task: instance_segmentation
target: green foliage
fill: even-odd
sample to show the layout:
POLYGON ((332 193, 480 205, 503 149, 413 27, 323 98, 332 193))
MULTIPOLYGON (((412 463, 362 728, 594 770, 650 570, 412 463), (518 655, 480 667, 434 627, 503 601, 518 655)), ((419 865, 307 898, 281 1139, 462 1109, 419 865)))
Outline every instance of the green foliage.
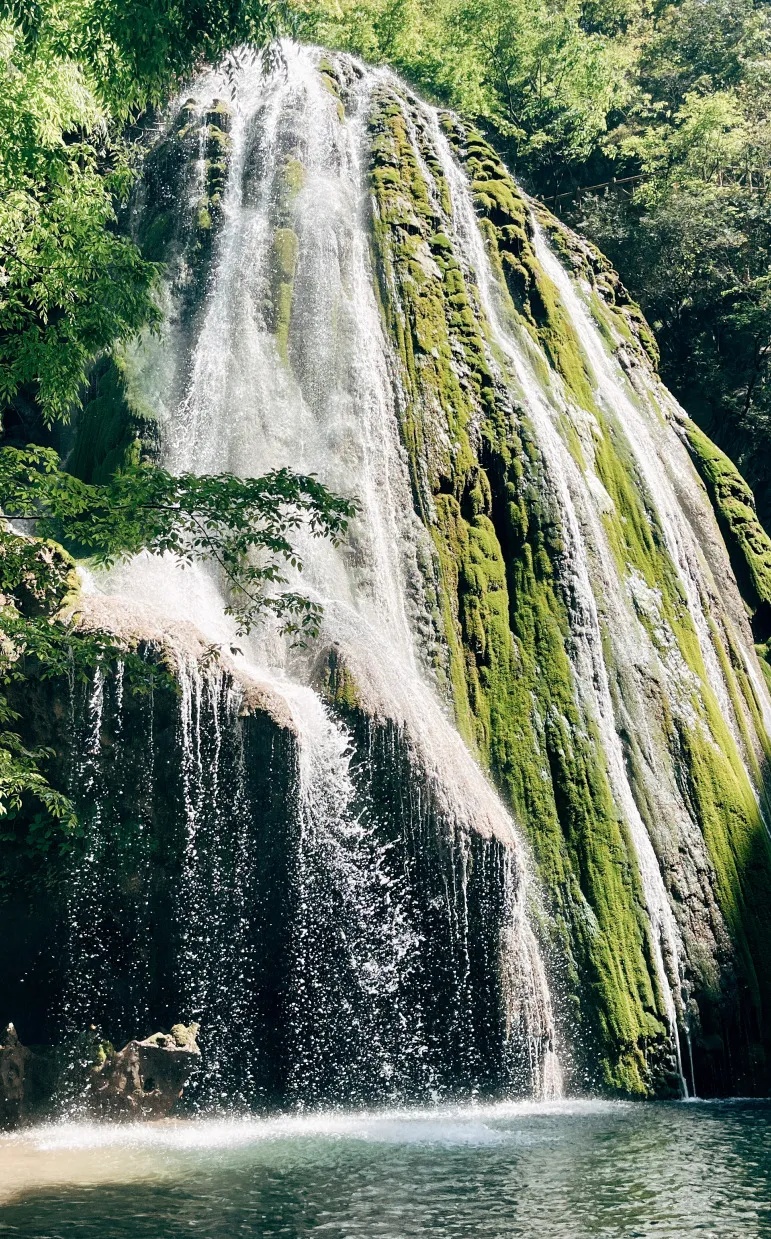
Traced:
POLYGON ((124 197, 130 183, 129 147, 111 138, 109 114, 100 106, 80 65, 56 57, 43 40, 32 52, 13 28, 0 22, 0 63, 3 73, 0 95, 0 408, 29 393, 37 402, 46 421, 66 415, 78 396, 89 362, 99 351, 156 317, 150 295, 155 268, 145 263, 132 243, 115 232, 116 203, 124 197))
POLYGON ((157 269, 117 227, 117 209, 126 200, 141 153, 124 124, 153 104, 164 102, 184 75, 206 57, 217 60, 232 47, 247 43, 259 49, 277 33, 281 19, 280 7, 271 0, 185 0, 181 4, 153 6, 138 0, 42 0, 33 4, 0 2, 0 413, 33 400, 46 423, 66 416, 78 404, 90 363, 99 353, 158 319, 152 291, 157 269))
POLYGON ((303 524, 313 536, 339 539, 355 509, 352 501, 332 495, 316 478, 281 469, 258 478, 242 479, 229 475, 173 475, 158 467, 142 463, 126 465, 103 484, 87 483, 60 469, 57 454, 50 449, 30 447, 25 450, 8 448, 0 450, 0 489, 8 518, 29 520, 42 537, 58 537, 92 554, 97 563, 108 564, 146 549, 157 554, 171 554, 183 563, 212 557, 227 575, 233 597, 230 609, 245 632, 268 612, 282 618, 283 631, 298 635, 316 632, 320 608, 300 593, 274 591, 287 582, 281 566, 284 562, 301 571, 302 565, 290 538, 303 524))
POLYGON ((735 460, 756 492, 761 520, 771 525, 771 474, 768 467, 771 426, 771 295, 768 288, 771 263, 771 128, 769 113, 771 17, 768 7, 745 0, 681 0, 639 23, 628 101, 623 119, 612 127, 585 181, 634 176, 632 184, 564 203, 574 223, 589 233, 612 259, 653 325, 661 346, 663 375, 693 417, 735 460))
POLYGON ((164 104, 175 85, 198 64, 216 62, 239 46, 262 49, 291 23, 284 7, 275 0, 183 0, 179 3, 154 5, 141 0, 1 0, 0 16, 13 26, 25 51, 39 58, 49 54, 61 61, 79 65, 100 104, 122 118, 151 104, 164 104))
POLYGON ((749 0, 683 0, 658 6, 639 0, 437 0, 328 0, 324 5, 293 0, 305 27, 316 38, 392 65, 424 92, 480 124, 529 188, 591 237, 610 258, 653 326, 661 352, 663 375, 695 420, 733 457, 755 492, 761 521, 771 528, 771 170, 771 8, 749 0))
POLYGON ((57 841, 63 845, 77 825, 69 799, 50 785, 44 771, 52 754, 46 749, 28 747, 14 728, 21 716, 10 704, 8 692, 14 684, 23 684, 31 668, 43 676, 63 675, 83 679, 115 652, 112 640, 99 634, 80 634, 75 639, 63 612, 74 597, 77 587, 73 561, 57 543, 18 536, 5 528, 0 531, 0 819, 15 816, 25 801, 37 802, 38 812, 31 817, 33 837, 27 842, 38 854, 57 841))
POLYGON ((463 0, 345 0, 341 3, 312 4, 299 0, 293 5, 302 18, 302 27, 320 41, 357 51, 372 61, 387 61, 427 94, 491 125, 521 161, 552 169, 557 178, 563 162, 585 158, 605 129, 607 113, 619 100, 617 55, 605 33, 587 29, 581 4, 571 0, 555 5, 546 0, 481 0, 480 4, 463 0))

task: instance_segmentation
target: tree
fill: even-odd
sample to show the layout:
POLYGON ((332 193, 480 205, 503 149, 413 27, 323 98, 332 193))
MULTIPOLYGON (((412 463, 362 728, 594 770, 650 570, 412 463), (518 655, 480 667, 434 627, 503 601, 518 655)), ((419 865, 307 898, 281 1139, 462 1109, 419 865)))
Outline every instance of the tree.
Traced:
POLYGON ((663 376, 695 419, 735 460, 756 492, 760 518, 771 528, 771 472, 768 465, 771 442, 771 395, 768 382, 768 341, 771 334, 771 306, 767 293, 771 256, 771 11, 748 0, 683 0, 664 9, 642 32, 633 85, 625 115, 603 141, 610 168, 621 174, 637 174, 631 190, 612 186, 567 205, 567 216, 608 254, 641 304, 659 339, 663 376))
POLYGON ((424 92, 492 129, 506 153, 518 161, 519 167, 539 169, 552 186, 561 184, 567 166, 584 160, 605 130, 607 113, 619 100, 619 87, 623 85, 616 48, 602 31, 588 29, 579 0, 478 0, 374 0, 310 5, 297 1, 306 28, 319 40, 350 48, 371 60, 388 62, 424 92))

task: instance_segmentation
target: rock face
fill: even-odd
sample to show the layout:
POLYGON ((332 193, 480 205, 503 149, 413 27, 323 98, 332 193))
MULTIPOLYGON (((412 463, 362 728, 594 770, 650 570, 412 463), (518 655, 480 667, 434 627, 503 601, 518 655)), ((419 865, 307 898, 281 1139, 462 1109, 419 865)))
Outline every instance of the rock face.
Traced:
POLYGON ((90 1082, 89 1101, 94 1110, 103 1117, 131 1117, 154 1118, 167 1117, 181 1098, 184 1088, 200 1059, 200 1050, 197 1044, 198 1024, 174 1024, 170 1035, 159 1032, 142 1041, 132 1040, 122 1050, 106 1054, 103 1062, 92 1069, 90 1082))
POLYGON ((20 1041, 13 1024, 9 1024, 5 1032, 4 1041, 0 1046, 0 1128, 11 1128, 17 1126, 24 1116, 25 1088, 25 1078, 31 1053, 20 1041))

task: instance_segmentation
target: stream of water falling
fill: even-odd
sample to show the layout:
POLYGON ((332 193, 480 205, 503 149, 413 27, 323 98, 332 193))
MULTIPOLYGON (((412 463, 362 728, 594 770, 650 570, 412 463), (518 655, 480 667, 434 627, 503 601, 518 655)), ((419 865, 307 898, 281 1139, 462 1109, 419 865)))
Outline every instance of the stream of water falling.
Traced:
MULTIPOLYGON (((356 496, 361 508, 344 546, 335 549, 300 534, 298 549, 305 563, 301 586, 325 608, 321 642, 338 646, 373 715, 387 719, 408 741, 426 805, 433 806, 454 849, 462 888, 445 891, 447 930, 459 951, 457 1024, 465 1018, 463 946, 467 919, 463 839, 472 831, 501 842, 507 851, 500 950, 513 1041, 522 1048, 534 1091, 553 1096, 562 1088, 546 971, 527 917, 529 881, 526 857, 509 816, 459 736, 422 665, 427 654, 415 637, 431 631, 421 559, 431 560, 429 537, 414 512, 397 417, 398 386, 374 291, 367 222, 366 123, 370 95, 380 75, 351 71, 346 116, 322 82, 313 50, 286 47, 286 68, 265 78, 257 64, 242 64, 234 79, 229 168, 212 274, 203 310, 190 333, 171 314, 160 342, 147 341, 132 360, 139 380, 160 412, 165 464, 174 471, 232 471, 249 477, 285 465, 313 474, 337 492, 356 496), (275 228, 289 222, 298 242, 287 358, 266 316, 275 228), (285 190, 289 162, 302 167, 302 185, 289 199, 285 190)), ((240 638, 226 614, 224 584, 210 571, 142 555, 98 584, 171 621, 192 621, 205 640, 242 649, 235 662, 252 679, 269 684, 289 705, 299 743, 300 822, 295 875, 299 905, 291 954, 293 1006, 290 1022, 298 1029, 288 1089, 307 1099, 323 1088, 323 1064, 331 1049, 326 1034, 347 1022, 352 1062, 386 1083, 409 1063, 406 1082, 431 1088, 431 1074, 419 1065, 427 1052, 419 1005, 403 1006, 422 941, 404 891, 387 862, 387 844, 370 837, 351 774, 351 738, 311 686, 311 663, 270 630, 240 638), (324 961, 320 920, 337 916, 343 928, 324 961)), ((207 717, 214 736, 201 737, 204 702, 223 693, 217 672, 200 673, 182 661, 182 736, 187 834, 181 896, 189 911, 184 937, 184 975, 192 1013, 222 1006, 214 991, 225 983, 206 891, 224 889, 223 877, 202 841, 226 827, 218 817, 216 710, 207 717)), ((211 75, 193 87, 201 114, 227 83, 211 75)), ((211 1062, 213 1076, 225 1034, 220 1026, 211 1062)), ((248 966, 238 983, 249 988, 248 966)))

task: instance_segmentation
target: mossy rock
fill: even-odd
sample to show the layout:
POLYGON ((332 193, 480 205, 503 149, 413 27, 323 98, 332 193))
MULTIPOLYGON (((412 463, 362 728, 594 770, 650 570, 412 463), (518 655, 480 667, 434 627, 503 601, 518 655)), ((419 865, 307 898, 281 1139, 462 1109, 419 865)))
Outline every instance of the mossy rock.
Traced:
POLYGON ((277 228, 274 232, 272 242, 270 264, 271 296, 268 312, 268 323, 275 335, 278 351, 285 364, 289 363, 288 345, 293 295, 294 276, 299 252, 299 241, 296 233, 291 228, 277 228))
POLYGON ((752 491, 728 456, 719 448, 691 420, 683 423, 683 433, 693 461, 706 487, 718 520, 741 592, 752 618, 756 638, 764 640, 771 636, 771 539, 759 521, 752 491))
MULTIPOLYGON (((567 649, 571 624, 552 569, 561 552, 560 531, 542 503, 541 459, 523 413, 513 409, 495 377, 492 348, 477 296, 453 252, 451 219, 440 169, 431 169, 429 140, 418 164, 399 101, 384 91, 374 110, 371 179, 374 200, 373 239, 383 313, 401 358, 406 399, 401 425, 417 504, 432 535, 439 567, 441 610, 449 654, 449 673, 459 729, 483 760, 528 833, 550 901, 553 946, 571 977, 573 1033, 586 1048, 586 1068, 596 1087, 639 1096, 663 1089, 650 1047, 670 1044, 633 848, 614 804, 598 740, 579 713, 567 649)), ((580 348, 554 288, 533 257, 526 201, 479 135, 465 149, 473 158, 477 207, 503 272, 506 258, 514 312, 546 350, 579 400, 590 403, 592 396, 580 348)), ((464 141, 461 123, 442 117, 442 125, 456 143, 464 141)))
POLYGON ((222 216, 222 202, 227 180, 232 141, 228 131, 231 121, 231 108, 224 100, 216 99, 203 111, 194 100, 188 100, 173 119, 167 130, 146 156, 137 213, 137 239, 146 258, 165 265, 167 278, 180 297, 184 316, 194 314, 200 305, 208 280, 216 235, 222 216), (200 158, 203 144, 203 186, 200 185, 200 158), (184 204, 192 199, 195 204, 185 210, 184 204), (203 190, 195 199, 195 189, 203 190))
POLYGON ((284 162, 281 173, 282 197, 286 204, 291 204, 304 187, 307 175, 305 167, 301 160, 293 156, 288 156, 284 162))
POLYGON ((128 381, 126 364, 117 352, 100 360, 91 371, 88 394, 76 419, 74 443, 65 463, 69 472, 87 482, 104 483, 125 464, 142 456, 152 460, 158 452, 158 427, 154 412, 133 390, 128 381))

